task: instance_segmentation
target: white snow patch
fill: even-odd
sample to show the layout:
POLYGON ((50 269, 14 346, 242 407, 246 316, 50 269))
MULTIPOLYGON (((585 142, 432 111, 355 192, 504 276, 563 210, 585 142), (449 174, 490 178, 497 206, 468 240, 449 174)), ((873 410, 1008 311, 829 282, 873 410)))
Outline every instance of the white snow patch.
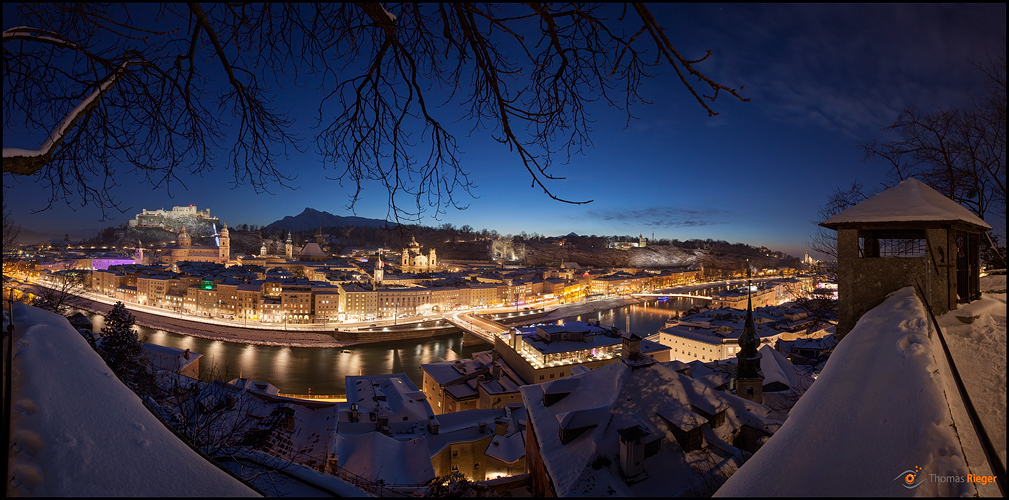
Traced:
MULTIPOLYGON (((989 294, 985 293, 980 300, 961 305, 957 310, 951 311, 938 319, 948 346, 971 399, 988 434, 996 448, 1003 464, 1006 462, 1006 338, 1007 327, 1006 316, 1006 294, 989 294), (974 318, 970 324, 957 318, 974 318)), ((986 276, 982 281, 982 289, 985 284, 986 276)))
POLYGON ((257 496, 253 490, 207 461, 181 441, 147 410, 137 396, 114 376, 106 364, 64 317, 19 303, 14 303, 15 346, 12 383, 13 391, 11 472, 7 490, 7 496, 257 496))

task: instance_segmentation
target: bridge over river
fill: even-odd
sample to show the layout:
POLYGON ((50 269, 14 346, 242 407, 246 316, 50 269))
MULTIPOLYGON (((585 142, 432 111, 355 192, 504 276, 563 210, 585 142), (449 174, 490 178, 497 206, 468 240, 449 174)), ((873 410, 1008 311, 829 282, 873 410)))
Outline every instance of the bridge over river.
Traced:
POLYGON ((463 346, 468 346, 483 342, 494 345, 494 338, 508 332, 510 328, 495 321, 477 316, 471 313, 460 312, 448 315, 444 318, 464 332, 463 342, 463 346))
POLYGON ((701 299, 712 300, 712 297, 708 296, 677 293, 656 293, 635 293, 631 295, 638 297, 677 297, 697 299, 701 299))

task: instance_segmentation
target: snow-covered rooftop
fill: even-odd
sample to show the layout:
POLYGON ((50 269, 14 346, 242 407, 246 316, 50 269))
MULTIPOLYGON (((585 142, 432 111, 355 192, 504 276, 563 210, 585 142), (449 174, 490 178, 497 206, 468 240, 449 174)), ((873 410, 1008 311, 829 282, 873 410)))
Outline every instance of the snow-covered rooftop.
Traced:
POLYGON ((773 433, 778 423, 765 418, 769 410, 763 406, 711 388, 675 371, 681 364, 656 363, 642 367, 632 367, 624 363, 614 363, 547 384, 529 385, 520 388, 544 466, 558 496, 600 496, 605 494, 651 496, 674 496, 691 492, 690 488, 714 467, 731 469, 743 452, 724 442, 744 424, 773 433), (663 440, 656 454, 644 459, 645 477, 624 481, 618 464, 620 432, 629 433, 636 425, 638 434, 647 433, 644 441, 663 440), (723 455, 711 455, 707 449, 684 452, 663 418, 690 430, 708 421, 700 412, 712 415, 725 410, 725 422, 704 437, 706 442, 731 451, 723 455), (565 438, 561 437, 562 432, 570 434, 565 438), (557 398, 570 390, 569 395, 557 398))
POLYGON ((426 424, 433 413, 425 396, 404 373, 386 375, 346 376, 347 403, 340 407, 356 404, 362 414, 374 413, 378 416, 384 416, 393 427, 411 426, 418 422, 426 424))
POLYGON ((895 186, 878 194, 823 221, 820 225, 833 229, 845 224, 871 222, 955 221, 960 221, 986 229, 992 229, 989 225, 967 209, 918 180, 910 177, 895 186))
POLYGON ((7 496, 202 496, 206 497, 257 496, 256 492, 203 458, 181 441, 146 409, 139 398, 116 377, 101 358, 64 317, 15 302, 14 307, 15 340, 14 347, 11 474, 7 496))
POLYGON ((761 355, 760 366, 764 379, 765 386, 774 382, 778 382, 783 384, 794 390, 803 390, 812 384, 812 380, 800 374, 784 354, 774 349, 769 345, 763 345, 759 350, 761 355))

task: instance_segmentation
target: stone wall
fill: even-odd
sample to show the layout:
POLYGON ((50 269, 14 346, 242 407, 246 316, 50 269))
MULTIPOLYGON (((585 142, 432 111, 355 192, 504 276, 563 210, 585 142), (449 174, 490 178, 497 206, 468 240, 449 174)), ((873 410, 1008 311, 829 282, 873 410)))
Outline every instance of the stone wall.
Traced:
POLYGON ((863 258, 859 257, 857 229, 839 229, 838 234, 838 297, 839 319, 837 334, 840 339, 852 329, 863 314, 883 302, 888 294, 907 286, 913 286, 922 293, 930 291, 929 302, 935 314, 940 315, 956 306, 955 260, 951 265, 949 254, 949 232, 945 229, 926 229, 927 249, 933 255, 931 260, 926 257, 911 258, 903 257, 889 257, 863 258))

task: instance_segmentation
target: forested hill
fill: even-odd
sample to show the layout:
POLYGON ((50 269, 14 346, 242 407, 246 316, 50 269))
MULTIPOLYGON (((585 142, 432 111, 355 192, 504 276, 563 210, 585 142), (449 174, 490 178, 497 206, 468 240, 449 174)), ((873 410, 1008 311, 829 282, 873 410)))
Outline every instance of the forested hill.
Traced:
MULTIPOLYGON (((536 234, 502 235, 496 231, 476 230, 469 226, 456 227, 449 223, 437 227, 417 226, 387 226, 385 221, 355 217, 342 217, 308 208, 299 215, 287 217, 261 228, 244 224, 230 225, 232 254, 255 254, 265 242, 269 252, 282 254, 284 242, 290 231, 296 254, 308 241, 316 241, 316 235, 322 227, 324 249, 334 254, 339 254, 350 248, 386 248, 397 253, 415 238, 425 252, 434 248, 441 260, 498 261, 534 266, 557 266, 562 262, 575 262, 582 266, 603 267, 654 268, 702 266, 706 269, 740 269, 748 258, 753 268, 798 267, 799 259, 767 248, 715 240, 676 240, 662 239, 648 242, 644 248, 610 249, 614 242, 637 242, 638 238, 630 236, 583 236, 572 233, 562 237, 549 237, 536 234)), ((159 245, 174 240, 175 233, 158 228, 133 228, 121 227, 102 230, 96 239, 106 245, 133 245, 138 239, 146 245, 159 245)), ((190 231, 196 243, 203 238, 211 245, 213 229, 190 231)))

